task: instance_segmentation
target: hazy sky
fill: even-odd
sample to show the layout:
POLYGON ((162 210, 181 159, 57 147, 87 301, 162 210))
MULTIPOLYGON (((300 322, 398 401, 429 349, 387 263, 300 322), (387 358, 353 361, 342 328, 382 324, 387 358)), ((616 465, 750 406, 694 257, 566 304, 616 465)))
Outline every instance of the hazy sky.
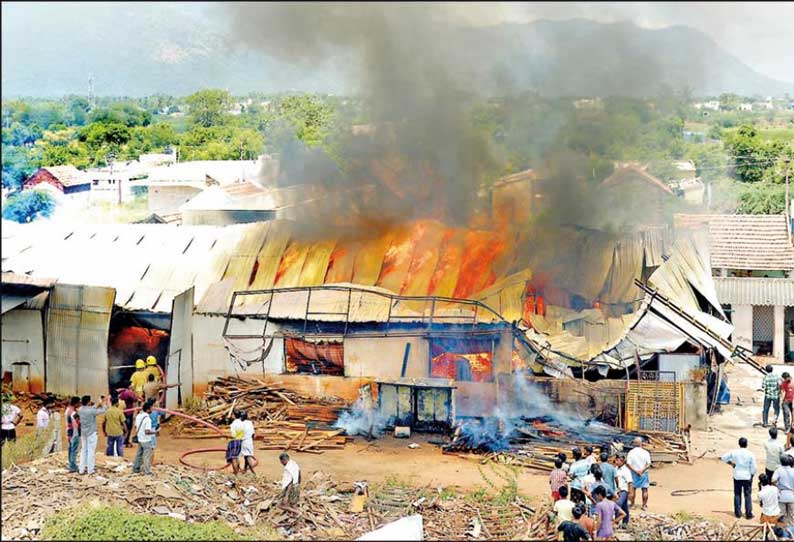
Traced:
POLYGON ((529 4, 521 3, 487 4, 491 9, 470 10, 463 4, 460 13, 470 24, 490 24, 500 22, 527 22, 542 18, 553 19, 565 19, 580 17, 605 22, 629 20, 640 26, 648 28, 658 28, 676 25, 685 25, 702 31, 712 37, 718 44, 754 69, 764 74, 781 80, 794 82, 794 2, 540 2, 529 4), (466 17, 467 11, 474 16, 466 17))

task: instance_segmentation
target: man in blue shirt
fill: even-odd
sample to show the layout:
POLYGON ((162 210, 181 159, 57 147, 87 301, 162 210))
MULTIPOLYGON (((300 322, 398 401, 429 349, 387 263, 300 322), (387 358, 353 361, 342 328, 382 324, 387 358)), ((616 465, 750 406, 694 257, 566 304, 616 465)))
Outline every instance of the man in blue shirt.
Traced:
POLYGON ((574 461, 569 469, 569 476, 571 480, 570 489, 570 499, 576 503, 585 503, 584 484, 584 478, 590 471, 591 463, 586 459, 582 459, 582 451, 577 447, 572 450, 573 457, 574 461))
POLYGON ((723 455, 721 459, 724 462, 730 464, 733 468, 734 492, 734 513, 737 518, 741 518, 741 505, 742 495, 744 495, 746 518, 753 519, 751 498, 752 486, 752 480, 757 471, 756 461, 754 457, 747 448, 749 442, 743 437, 738 440, 739 448, 731 451, 723 455))

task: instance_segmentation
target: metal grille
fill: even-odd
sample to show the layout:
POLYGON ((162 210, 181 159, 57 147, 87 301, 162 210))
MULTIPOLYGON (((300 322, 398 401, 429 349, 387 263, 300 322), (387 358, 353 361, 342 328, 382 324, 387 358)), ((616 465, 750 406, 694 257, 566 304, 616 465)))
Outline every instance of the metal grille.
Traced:
POLYGON ((631 381, 628 385, 626 408, 626 429, 633 431, 639 430, 652 431, 675 432, 684 427, 685 415, 682 384, 676 382, 675 372, 667 371, 640 371, 639 381, 631 381))
POLYGON ((753 306, 753 342, 772 342, 774 337, 774 307, 770 306, 753 306))

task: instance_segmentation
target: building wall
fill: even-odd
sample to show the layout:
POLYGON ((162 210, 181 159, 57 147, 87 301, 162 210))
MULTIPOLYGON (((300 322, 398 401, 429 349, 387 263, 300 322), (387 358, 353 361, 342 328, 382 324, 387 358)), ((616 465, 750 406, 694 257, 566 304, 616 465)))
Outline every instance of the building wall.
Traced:
POLYGON ((406 344, 411 344, 405 377, 410 378, 426 378, 429 374, 429 342, 423 337, 403 337, 361 338, 347 337, 344 342, 344 352, 345 376, 351 377, 400 378, 406 344))
POLYGON ((150 212, 160 214, 166 214, 178 212, 179 207, 191 199, 202 190, 189 186, 159 186, 151 185, 148 191, 148 207, 150 212))
MULTIPOLYGON (((29 391, 36 393, 44 392, 45 380, 44 349, 44 329, 42 311, 29 309, 13 309, 2 316, 2 349, 1 347, 2 372, 10 371, 14 376, 14 363, 29 363, 28 375, 29 391)), ((24 389, 24 385, 15 379, 14 388, 18 390, 24 389)))
POLYGON ((64 192, 64 186, 59 180, 46 170, 40 169, 25 181, 23 185, 24 189, 34 188, 35 186, 43 183, 48 184, 56 188, 61 192, 64 192))
POLYGON ((753 307, 750 305, 733 305, 732 323, 735 327, 732 336, 732 341, 734 345, 743 347, 752 351, 753 331, 753 307))
POLYGON ((224 209, 212 210, 187 209, 182 212, 182 224, 187 225, 221 225, 240 224, 266 221, 274 219, 276 211, 270 210, 222 210, 224 209))
POLYGON ((774 307, 774 325, 773 348, 773 355, 779 362, 783 362, 786 349, 785 340, 786 340, 785 319, 785 306, 779 305, 774 307))
MULTIPOLYGON (((282 339, 276 340, 264 362, 250 366, 248 371, 242 371, 231 359, 223 341, 223 330, 226 317, 221 315, 193 314, 193 393, 200 395, 205 391, 208 383, 220 376, 226 376, 237 372, 247 374, 281 374, 284 369, 284 344, 282 339)), ((262 321, 246 320, 235 322, 234 334, 260 334, 263 326, 262 321)), ((263 345, 261 340, 234 343, 243 350, 252 350, 263 345)), ((246 354, 246 358, 255 356, 255 354, 246 354)))

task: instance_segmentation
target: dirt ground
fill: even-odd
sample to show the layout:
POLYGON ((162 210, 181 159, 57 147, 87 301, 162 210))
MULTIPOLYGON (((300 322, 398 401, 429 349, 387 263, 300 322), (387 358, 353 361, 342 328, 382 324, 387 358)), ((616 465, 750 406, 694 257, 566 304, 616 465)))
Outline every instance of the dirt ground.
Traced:
MULTIPOLYGON (((651 471, 651 479, 656 485, 650 488, 649 511, 668 514, 685 513, 728 522, 733 521, 731 468, 718 460, 721 454, 736 447, 739 436, 747 437, 761 469, 764 463, 762 444, 768 437, 765 429, 760 426, 762 396, 760 390, 761 375, 744 364, 730 367, 728 380, 731 393, 731 404, 722 407, 722 412, 711 417, 709 430, 692 432, 692 453, 696 460, 693 465, 677 464, 660 465, 651 471), (673 490, 698 490, 702 492, 686 496, 671 496, 673 490)), ((368 443, 364 438, 357 438, 342 450, 327 450, 320 454, 292 452, 292 456, 307 474, 317 470, 329 473, 345 483, 361 480, 374 484, 392 478, 417 486, 455 488, 464 492, 489 486, 484 476, 498 485, 502 483, 494 473, 478 461, 442 454, 440 448, 427 441, 434 439, 432 435, 415 435, 410 439, 395 439, 390 436, 368 443), (407 445, 413 442, 419 444, 419 449, 409 449, 407 445)), ((225 441, 220 439, 179 439, 169 434, 166 423, 159 439, 154 462, 178 463, 180 457, 187 449, 225 447, 225 441)), ((517 480, 519 492, 535 500, 547 498, 547 474, 522 468, 517 480)), ((276 450, 257 450, 258 474, 272 480, 280 479, 281 469, 276 450)), ((224 461, 222 452, 192 455, 188 459, 192 464, 208 467, 221 466, 224 461)), ((104 453, 104 438, 100 437, 98 453, 104 453)), ((124 451, 131 457, 136 449, 130 448, 124 451)))

